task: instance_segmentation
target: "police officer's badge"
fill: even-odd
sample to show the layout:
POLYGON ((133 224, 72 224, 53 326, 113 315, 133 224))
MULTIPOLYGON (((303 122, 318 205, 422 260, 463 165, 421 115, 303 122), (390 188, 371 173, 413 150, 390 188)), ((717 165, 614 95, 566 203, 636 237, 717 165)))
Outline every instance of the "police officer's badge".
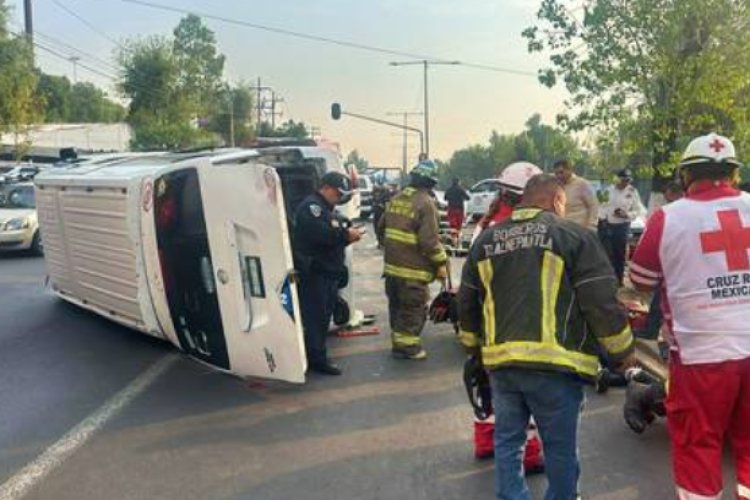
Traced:
POLYGON ((313 216, 317 218, 321 216, 322 213, 322 209, 319 205, 315 204, 311 204, 310 207, 310 211, 313 216))

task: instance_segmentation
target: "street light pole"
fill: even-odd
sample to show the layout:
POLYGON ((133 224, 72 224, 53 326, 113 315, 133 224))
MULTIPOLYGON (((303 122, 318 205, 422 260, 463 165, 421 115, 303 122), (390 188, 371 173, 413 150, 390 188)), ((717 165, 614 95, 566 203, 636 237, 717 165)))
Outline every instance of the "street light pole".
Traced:
POLYGON ((424 121, 425 143, 425 148, 424 152, 429 159, 429 103, 428 80, 428 69, 430 65, 457 65, 461 64, 460 61, 451 61, 429 60, 424 60, 414 61, 392 62, 388 63, 392 66, 423 65, 424 91, 424 102, 423 106, 424 110, 424 121))
POLYGON ((423 115, 423 113, 417 112, 389 112, 386 116, 403 116, 403 139, 402 162, 402 167, 405 174, 408 168, 408 160, 407 156, 408 150, 408 133, 407 135, 408 127, 408 116, 416 116, 423 115))

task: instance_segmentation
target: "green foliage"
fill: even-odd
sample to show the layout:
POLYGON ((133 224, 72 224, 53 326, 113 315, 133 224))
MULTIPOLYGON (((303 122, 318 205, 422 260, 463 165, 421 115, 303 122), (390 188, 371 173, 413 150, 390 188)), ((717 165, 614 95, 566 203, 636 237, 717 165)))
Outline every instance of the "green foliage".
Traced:
POLYGON ((204 117, 208 115, 211 109, 220 99, 223 88, 222 77, 225 60, 225 56, 218 53, 215 34, 203 24, 201 18, 193 14, 189 14, 181 20, 173 32, 174 37, 172 53, 176 64, 177 76, 177 85, 183 95, 189 102, 193 112, 198 116, 204 117))
POLYGON ((232 144, 231 136, 232 128, 234 132, 234 144, 238 146, 248 145, 254 137, 254 132, 252 124, 253 114, 253 94, 251 88, 248 84, 242 83, 234 87, 225 87, 220 94, 218 100, 211 113, 210 124, 209 128, 221 136, 225 144, 232 144))
POLYGON ((4 3, 0 2, 0 69, 0 133, 11 132, 15 138, 16 153, 20 156, 29 145, 22 139, 27 131, 41 116, 41 104, 36 94, 37 74, 33 66, 33 53, 30 45, 25 37, 14 37, 9 35, 4 24, 7 13, 4 3))
POLYGON ((360 155, 359 151, 355 149, 350 152, 347 156, 344 163, 348 165, 350 164, 355 166, 357 172, 362 173, 366 172, 369 168, 369 162, 364 157, 360 155))
POLYGON ((173 38, 149 37, 129 41, 116 53, 120 69, 120 91, 131 100, 127 118, 134 130, 134 138, 131 145, 134 149, 180 149, 210 145, 218 143, 217 133, 230 143, 231 116, 235 117, 235 142, 247 141, 251 133, 248 118, 251 105, 250 94, 246 88, 226 90, 222 82, 224 56, 218 53, 214 33, 202 24, 200 17, 189 15, 180 21, 173 33, 173 38), (229 102, 235 106, 234 116, 229 114, 229 102))
POLYGON ((299 139, 305 139, 310 137, 308 127, 302 122, 294 122, 293 120, 289 120, 278 127, 274 128, 267 122, 262 122, 257 132, 257 137, 267 137, 271 138, 276 137, 283 137, 299 139))
POLYGON ((525 130, 519 134, 501 135, 493 131, 487 145, 473 145, 455 152, 448 162, 439 164, 440 186, 448 186, 452 178, 457 177, 467 186, 483 179, 497 176, 504 167, 516 161, 530 161, 549 171, 556 160, 567 158, 572 160, 587 173, 593 173, 589 161, 583 161, 586 157, 574 139, 557 128, 542 124, 540 115, 535 114, 527 121, 525 130))
POLYGON ((179 73, 178 64, 173 52, 173 45, 168 39, 161 37, 150 37, 128 41, 117 54, 120 70, 120 89, 130 100, 127 121, 133 127, 134 135, 131 146, 133 150, 184 149, 210 144, 214 141, 213 136, 209 131, 198 129, 194 106, 189 95, 183 92, 179 82, 179 73))
POLYGON ((579 9, 569 9, 567 0, 542 0, 538 14, 538 24, 523 31, 531 52, 548 52, 551 64, 539 73, 540 82, 548 86, 563 85, 570 94, 567 113, 559 117, 559 122, 571 130, 592 130, 605 136, 606 141, 621 151, 619 139, 626 136, 630 153, 648 154, 655 179, 654 188, 660 189, 671 173, 675 155, 689 138, 711 130, 734 137, 743 150, 750 145, 749 117, 746 112, 750 103, 750 83, 747 79, 750 60, 750 0, 592 0, 579 9), (635 132, 632 124, 639 124, 635 132))
POLYGON ((72 85, 67 77, 50 75, 39 72, 36 91, 40 100, 44 105, 44 121, 50 123, 112 123, 122 121, 125 117, 125 108, 109 99, 104 92, 91 83, 82 82, 72 85))
POLYGON ((71 88, 71 84, 67 77, 61 76, 49 75, 40 71, 38 77, 37 92, 38 96, 44 103, 44 121, 50 123, 58 123, 67 122, 70 115, 71 104, 70 100, 71 88))
POLYGON ((125 109, 107 98, 103 91, 90 82, 79 82, 72 86, 70 97, 70 113, 67 121, 78 123, 115 123, 123 120, 125 116, 125 109))

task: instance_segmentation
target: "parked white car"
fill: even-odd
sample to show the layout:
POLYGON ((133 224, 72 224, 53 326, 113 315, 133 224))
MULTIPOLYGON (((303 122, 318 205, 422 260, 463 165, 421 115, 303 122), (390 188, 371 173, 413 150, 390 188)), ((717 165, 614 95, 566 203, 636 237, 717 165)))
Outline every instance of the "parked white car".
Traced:
POLYGON ((20 165, 3 174, 0 174, 0 184, 7 184, 15 182, 30 181, 42 170, 38 167, 33 165, 20 165))
POLYGON ((466 215, 482 215, 487 212, 492 202, 501 188, 501 184, 497 178, 481 180, 469 189, 470 200, 466 202, 466 215))
POLYGON ((11 184, 0 187, 0 251, 13 250, 29 250, 38 255, 44 253, 40 234, 36 209, 34 186, 32 183, 19 183, 11 184))

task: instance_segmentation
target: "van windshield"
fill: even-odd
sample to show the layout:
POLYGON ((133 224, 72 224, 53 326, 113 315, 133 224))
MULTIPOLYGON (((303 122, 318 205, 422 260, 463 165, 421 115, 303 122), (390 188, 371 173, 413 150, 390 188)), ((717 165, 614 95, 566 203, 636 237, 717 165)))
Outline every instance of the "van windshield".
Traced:
POLYGON ((35 195, 33 186, 10 186, 1 191, 0 192, 0 208, 11 209, 35 209, 35 195))

